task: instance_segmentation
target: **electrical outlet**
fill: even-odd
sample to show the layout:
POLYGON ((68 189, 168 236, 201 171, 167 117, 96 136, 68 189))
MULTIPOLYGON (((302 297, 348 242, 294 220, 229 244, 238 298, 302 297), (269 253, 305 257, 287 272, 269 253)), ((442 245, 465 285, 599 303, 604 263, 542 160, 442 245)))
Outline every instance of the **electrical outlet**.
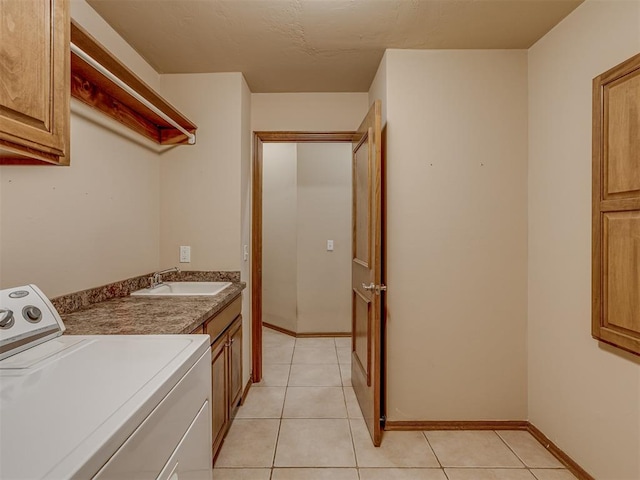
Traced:
POLYGON ((191 259, 190 261, 191 247, 189 246, 180 246, 180 263, 190 263, 191 259))
POLYGON ((334 241, 332 240, 327 240, 327 251, 333 251, 334 249, 334 241))

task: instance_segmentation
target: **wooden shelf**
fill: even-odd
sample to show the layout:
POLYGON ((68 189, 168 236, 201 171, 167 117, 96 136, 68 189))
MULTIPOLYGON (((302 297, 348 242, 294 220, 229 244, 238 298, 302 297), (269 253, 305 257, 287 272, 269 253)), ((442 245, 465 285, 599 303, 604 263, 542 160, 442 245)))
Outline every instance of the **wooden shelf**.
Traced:
MULTIPOLYGON (((72 52, 71 57, 71 96, 113 118, 129 128, 161 145, 176 145, 188 143, 188 137, 119 86, 72 52)), ((125 66, 90 35, 72 20, 71 25, 71 42, 95 60, 161 111, 191 133, 195 133, 197 126, 183 115, 125 66)))

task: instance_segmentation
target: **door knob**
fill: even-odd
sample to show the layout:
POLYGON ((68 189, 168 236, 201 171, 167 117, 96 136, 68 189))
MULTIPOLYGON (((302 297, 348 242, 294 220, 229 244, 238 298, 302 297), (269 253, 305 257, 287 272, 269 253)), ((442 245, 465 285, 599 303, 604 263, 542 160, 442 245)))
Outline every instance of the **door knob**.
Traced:
POLYGON ((364 283, 362 283, 362 288, 366 291, 373 291, 376 295, 380 295, 380 293, 387 290, 387 289, 386 285, 376 285, 373 283, 369 283, 371 284, 367 285, 364 283))

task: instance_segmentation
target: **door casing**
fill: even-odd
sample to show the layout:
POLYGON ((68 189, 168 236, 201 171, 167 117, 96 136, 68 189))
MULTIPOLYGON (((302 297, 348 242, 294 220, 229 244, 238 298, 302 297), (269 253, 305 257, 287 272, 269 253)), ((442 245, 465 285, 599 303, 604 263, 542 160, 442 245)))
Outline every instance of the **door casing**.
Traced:
POLYGON ((351 131, 339 132, 269 131, 254 132, 252 188, 252 231, 251 254, 251 304, 252 308, 251 323, 252 349, 252 381, 258 383, 262 378, 262 229, 263 143, 351 143, 356 133, 351 131))

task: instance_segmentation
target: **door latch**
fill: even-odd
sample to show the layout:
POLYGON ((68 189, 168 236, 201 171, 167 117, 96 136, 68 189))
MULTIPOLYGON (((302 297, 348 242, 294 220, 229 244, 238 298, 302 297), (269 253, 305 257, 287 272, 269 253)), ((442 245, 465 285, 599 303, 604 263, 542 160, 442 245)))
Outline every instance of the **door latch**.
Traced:
POLYGON ((374 283, 369 283, 371 284, 367 285, 363 282, 362 287, 365 291, 373 291, 375 295, 380 295, 381 293, 382 292, 387 291, 387 287, 383 284, 379 285, 375 285, 374 283))

